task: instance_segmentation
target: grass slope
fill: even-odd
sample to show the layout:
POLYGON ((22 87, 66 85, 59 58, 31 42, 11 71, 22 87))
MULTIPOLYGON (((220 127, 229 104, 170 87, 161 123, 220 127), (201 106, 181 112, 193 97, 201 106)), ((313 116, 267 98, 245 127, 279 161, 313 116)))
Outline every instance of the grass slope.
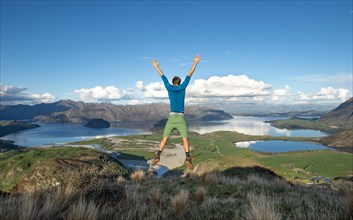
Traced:
POLYGON ((244 219, 350 219, 353 214, 353 198, 350 191, 343 187, 338 190, 313 186, 292 185, 277 177, 262 178, 253 173, 242 178, 235 176, 227 176, 217 170, 213 170, 205 173, 192 175, 186 179, 173 177, 158 179, 147 175, 143 172, 137 171, 128 178, 121 177, 108 179, 93 176, 89 184, 78 186, 69 181, 64 186, 42 190, 31 193, 2 197, 0 201, 0 214, 3 220, 12 219, 109 219, 244 219))
POLYGON ((15 190, 24 191, 30 189, 39 188, 64 182, 65 180, 65 173, 71 170, 82 170, 83 173, 88 170, 100 172, 105 175, 116 175, 126 173, 126 170, 119 164, 107 155, 101 153, 95 150, 75 147, 61 147, 59 148, 35 149, 24 149, 20 151, 13 150, 0 154, 0 190, 5 191, 15 190))

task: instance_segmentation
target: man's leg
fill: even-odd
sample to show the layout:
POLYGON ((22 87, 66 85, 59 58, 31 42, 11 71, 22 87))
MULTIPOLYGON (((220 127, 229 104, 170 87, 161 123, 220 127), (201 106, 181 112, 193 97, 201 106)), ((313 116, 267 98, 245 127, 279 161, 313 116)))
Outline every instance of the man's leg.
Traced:
POLYGON ((193 170, 194 168, 194 166, 193 166, 190 154, 190 152, 188 138, 184 138, 184 137, 182 138, 183 142, 183 147, 185 152, 186 158, 185 163, 188 167, 189 170, 193 170))
POLYGON ((169 137, 163 137, 160 143, 160 145, 158 150, 156 154, 155 153, 155 157, 151 164, 151 166, 154 166, 158 164, 160 160, 160 156, 162 152, 166 145, 168 138, 169 137))
POLYGON ((160 143, 159 150, 160 151, 162 152, 164 149, 168 140, 168 137, 163 137, 160 143))
POLYGON ((185 152, 189 152, 189 145, 188 138, 182 138, 184 150, 185 152))
POLYGON ((176 126, 182 138, 183 143, 183 147, 185 152, 186 157, 185 164, 188 166, 189 170, 193 170, 194 168, 191 160, 188 138, 188 130, 186 120, 184 115, 180 116, 178 116, 178 122, 176 126))

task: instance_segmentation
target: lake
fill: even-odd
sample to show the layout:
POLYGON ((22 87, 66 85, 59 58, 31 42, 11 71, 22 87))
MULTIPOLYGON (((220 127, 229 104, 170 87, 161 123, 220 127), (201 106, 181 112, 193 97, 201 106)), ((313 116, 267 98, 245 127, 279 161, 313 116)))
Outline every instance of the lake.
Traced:
POLYGON ((235 143, 235 146, 241 148, 248 148, 252 149, 256 151, 269 153, 290 152, 294 151, 313 150, 332 150, 332 149, 320 144, 311 142, 292 141, 272 140, 270 141, 249 141, 239 142, 235 143))
MULTIPOLYGON (((52 144, 58 144, 97 138, 111 136, 117 136, 143 134, 150 134, 149 130, 155 122, 147 121, 145 122, 119 122, 111 123, 112 127, 101 129, 88 128, 83 126, 83 124, 67 124, 37 123, 42 127, 23 131, 2 137, 2 139, 15 141, 15 144, 23 146, 36 146, 52 144)), ((286 117, 265 117, 235 116, 234 119, 222 121, 204 122, 189 122, 189 130, 197 132, 202 134, 215 131, 227 130, 228 131, 235 131, 251 135, 291 136, 295 137, 299 136, 306 137, 320 137, 328 135, 324 132, 313 130, 295 130, 279 129, 271 126, 269 123, 265 123, 264 121, 280 119, 286 119, 286 117)))
POLYGON ((222 130, 227 131, 238 131, 236 132, 252 135, 266 135, 279 136, 302 137, 320 137, 327 136, 327 133, 315 130, 304 130, 306 129, 298 130, 292 130, 275 128, 268 123, 263 122, 266 121, 283 119, 287 119, 290 117, 263 117, 241 116, 233 116, 234 118, 230 120, 219 121, 196 123, 189 125, 189 130, 197 132, 201 134, 222 130))
POLYGON ((124 128, 114 127, 98 129, 85 127, 83 125, 85 124, 68 124, 46 123, 35 123, 41 125, 38 128, 21 131, 17 133, 10 134, 1 138, 5 140, 11 140, 15 141, 15 144, 22 146, 38 146, 52 144, 61 144, 69 142, 79 141, 104 137, 120 135, 120 136, 129 135, 142 134, 151 133, 146 130, 134 128, 124 128))

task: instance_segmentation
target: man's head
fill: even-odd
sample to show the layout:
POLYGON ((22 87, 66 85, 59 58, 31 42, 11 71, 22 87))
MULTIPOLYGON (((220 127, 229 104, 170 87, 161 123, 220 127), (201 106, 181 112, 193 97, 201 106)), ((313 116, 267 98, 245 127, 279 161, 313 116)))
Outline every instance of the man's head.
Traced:
POLYGON ((173 77, 172 81, 173 85, 179 86, 181 82, 181 81, 180 77, 176 76, 174 77, 173 77))

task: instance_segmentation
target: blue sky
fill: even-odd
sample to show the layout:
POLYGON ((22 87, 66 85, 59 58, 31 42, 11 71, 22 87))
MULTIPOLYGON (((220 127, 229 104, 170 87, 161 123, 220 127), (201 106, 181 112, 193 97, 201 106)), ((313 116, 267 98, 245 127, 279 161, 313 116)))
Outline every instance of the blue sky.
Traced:
POLYGON ((176 1, 170 2, 146 1, 1 1, 1 72, 2 96, 11 95, 7 100, 20 102, 24 96, 33 99, 47 93, 58 99, 68 99, 88 101, 112 101, 116 103, 134 103, 158 101, 165 98, 165 92, 161 95, 152 95, 161 90, 160 84, 153 84, 161 81, 151 64, 151 58, 157 58, 160 62, 160 66, 167 76, 186 75, 191 65, 194 56, 199 53, 202 59, 198 66, 192 81, 190 102, 205 102, 210 101, 209 97, 198 97, 204 87, 213 86, 209 77, 219 77, 221 87, 227 88, 227 80, 239 82, 239 76, 244 75, 248 78, 237 84, 233 94, 215 89, 214 94, 226 101, 244 101, 244 97, 252 94, 252 101, 280 101, 290 100, 294 102, 307 101, 324 102, 328 101, 339 102, 352 95, 352 1, 176 1), (138 81, 143 81, 143 88, 137 89, 134 84, 138 81), (262 81, 267 85, 257 91, 257 83, 262 81), (98 92, 104 92, 103 96, 93 96, 98 92), (205 80, 195 84, 194 79, 205 80), (113 98, 105 98, 111 94, 113 98), (98 86, 103 88, 93 90, 98 86), (223 78, 230 75, 234 77, 223 78))

